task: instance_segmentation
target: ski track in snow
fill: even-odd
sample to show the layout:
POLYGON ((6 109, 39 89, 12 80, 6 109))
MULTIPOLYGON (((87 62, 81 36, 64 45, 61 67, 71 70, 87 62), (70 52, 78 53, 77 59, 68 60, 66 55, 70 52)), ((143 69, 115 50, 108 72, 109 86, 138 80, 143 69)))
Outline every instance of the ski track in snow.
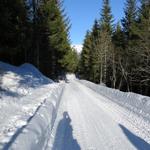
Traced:
POLYGON ((56 120, 46 149, 49 150, 81 150, 79 149, 86 150, 137 150, 150 150, 150 125, 149 121, 144 119, 133 112, 115 103, 106 97, 99 94, 95 92, 89 88, 74 80, 67 84, 65 88, 62 96, 60 105, 56 120))

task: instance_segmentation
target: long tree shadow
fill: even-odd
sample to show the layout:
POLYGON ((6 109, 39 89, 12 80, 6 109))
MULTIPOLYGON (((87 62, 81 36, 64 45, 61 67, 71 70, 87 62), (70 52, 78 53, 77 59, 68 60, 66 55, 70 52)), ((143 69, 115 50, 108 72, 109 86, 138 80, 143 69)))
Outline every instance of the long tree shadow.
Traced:
POLYGON ((134 146, 135 148, 136 146, 137 150, 150 150, 150 144, 149 144, 141 138, 137 136, 130 131, 125 127, 123 125, 119 124, 120 127, 126 136, 129 140, 134 146))
POLYGON ((81 149, 76 139, 73 138, 73 134, 72 131, 73 131, 72 127, 70 123, 71 123, 71 120, 67 112, 64 112, 63 114, 63 118, 59 123, 57 129, 55 138, 52 150, 81 150, 81 149))

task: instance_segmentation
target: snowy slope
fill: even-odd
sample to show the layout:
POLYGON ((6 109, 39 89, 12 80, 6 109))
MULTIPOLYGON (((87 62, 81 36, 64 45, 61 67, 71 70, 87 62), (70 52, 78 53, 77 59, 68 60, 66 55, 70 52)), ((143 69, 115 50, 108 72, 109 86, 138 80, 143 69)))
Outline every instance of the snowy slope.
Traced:
POLYGON ((30 64, 23 64, 22 66, 18 67, 13 66, 2 62, 0 62, 0 69, 1 77, 0 75, 1 86, 1 90, 5 93, 2 93, 8 96, 13 96, 20 95, 20 96, 24 95, 29 92, 31 88, 36 88, 42 85, 52 83, 53 81, 47 78, 40 73, 35 67, 30 64))
POLYGON ((33 149, 32 147, 36 146, 40 149, 44 144, 45 139, 43 134, 45 134, 51 130, 57 112, 57 108, 59 103, 60 96, 62 92, 63 86, 62 84, 57 84, 52 81, 44 76, 33 66, 29 64, 25 64, 19 67, 16 67, 0 62, 0 92, 0 148, 7 149, 33 149), (20 144, 15 144, 18 142, 20 144), (33 142, 37 142, 36 144, 33 142))

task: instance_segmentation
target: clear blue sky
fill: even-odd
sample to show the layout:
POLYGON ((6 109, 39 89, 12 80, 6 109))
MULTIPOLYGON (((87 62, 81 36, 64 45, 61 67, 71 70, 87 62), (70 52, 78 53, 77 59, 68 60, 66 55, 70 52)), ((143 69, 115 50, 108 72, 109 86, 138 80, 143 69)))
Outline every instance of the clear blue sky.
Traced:
MULTIPOLYGON (((99 19, 100 17, 100 13, 102 6, 102 0, 64 0, 64 4, 65 10, 70 19, 72 26, 70 30, 70 37, 73 45, 74 44, 82 44, 83 42, 86 31, 91 28, 96 18, 99 19)), ((124 14, 123 11, 125 0, 110 0, 111 3, 112 13, 116 22, 123 17, 124 14)))

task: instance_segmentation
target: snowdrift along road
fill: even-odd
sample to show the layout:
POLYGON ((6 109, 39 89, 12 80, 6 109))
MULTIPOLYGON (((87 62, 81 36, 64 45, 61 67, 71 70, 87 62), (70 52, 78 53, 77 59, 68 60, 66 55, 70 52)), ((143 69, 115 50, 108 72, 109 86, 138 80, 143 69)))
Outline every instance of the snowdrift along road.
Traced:
POLYGON ((2 62, 0 62, 0 69, 1 73, 0 80, 0 122, 0 149, 6 150, 11 149, 19 150, 42 149, 45 143, 49 136, 51 130, 53 126, 57 112, 58 107, 63 88, 63 84, 55 83, 51 80, 42 75, 35 67, 29 64, 25 64, 19 67, 15 67, 2 62))
POLYGON ((69 82, 65 83, 55 83, 51 80, 45 77, 35 68, 31 64, 26 64, 19 67, 14 67, 10 65, 0 62, 0 67, 1 75, 0 79, 1 83, 0 102, 0 149, 7 150, 7 149, 20 150, 39 150, 43 149, 48 150, 124 150, 150 150, 150 98, 140 95, 132 93, 125 93, 98 85, 92 83, 87 81, 80 81, 76 79, 74 75, 67 75, 69 82))
POLYGON ((81 83, 90 88, 96 92, 106 97, 112 101, 126 108, 135 113, 144 118, 150 122, 150 97, 145 96, 137 94, 130 92, 122 92, 118 90, 114 89, 108 88, 104 86, 97 85, 91 82, 84 80, 80 80, 80 84, 81 83))

